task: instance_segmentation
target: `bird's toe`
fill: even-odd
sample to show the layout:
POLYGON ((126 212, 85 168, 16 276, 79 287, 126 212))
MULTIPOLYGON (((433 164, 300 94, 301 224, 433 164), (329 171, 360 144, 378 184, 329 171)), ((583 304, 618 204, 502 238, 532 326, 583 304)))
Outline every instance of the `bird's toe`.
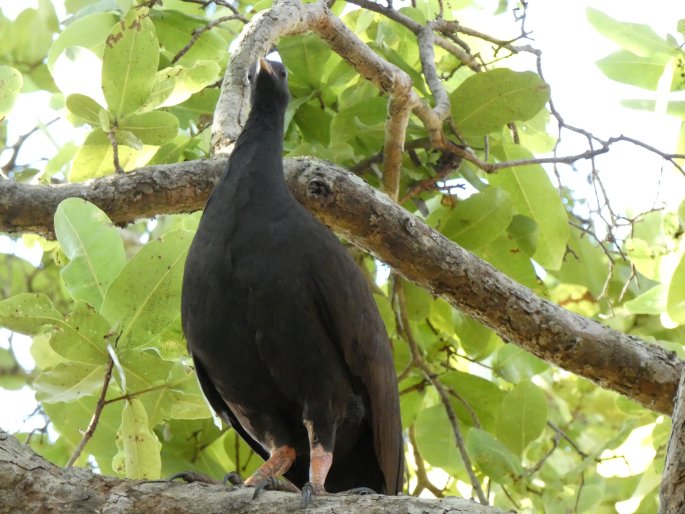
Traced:
POLYGON ((310 502, 313 495, 316 496, 324 495, 328 494, 322 484, 315 483, 311 482, 304 483, 302 490, 303 504, 303 508, 307 508, 310 502))
POLYGON ((167 478, 168 483, 177 479, 181 479, 188 483, 196 482, 217 485, 223 483, 204 474, 191 471, 185 471, 176 473, 167 478))
POLYGON ((256 499, 264 490, 300 493, 300 490, 296 486, 286 479, 279 479, 275 477, 269 477, 254 485, 255 489, 252 500, 256 499))

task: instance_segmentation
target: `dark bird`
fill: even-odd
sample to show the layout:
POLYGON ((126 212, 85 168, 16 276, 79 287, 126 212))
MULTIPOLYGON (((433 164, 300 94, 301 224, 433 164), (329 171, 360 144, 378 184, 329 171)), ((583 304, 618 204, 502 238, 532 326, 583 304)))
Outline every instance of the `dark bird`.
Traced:
POLYGON ((285 113, 289 97, 286 68, 280 63, 261 59, 251 74, 251 111, 224 172, 207 203, 186 261, 182 295, 182 325, 201 386, 212 407, 266 461, 245 483, 260 487, 281 474, 303 491, 306 505, 310 496, 365 487, 384 494, 397 494, 402 489, 403 455, 397 382, 388 336, 364 275, 339 240, 292 197, 283 176, 282 155, 285 113))

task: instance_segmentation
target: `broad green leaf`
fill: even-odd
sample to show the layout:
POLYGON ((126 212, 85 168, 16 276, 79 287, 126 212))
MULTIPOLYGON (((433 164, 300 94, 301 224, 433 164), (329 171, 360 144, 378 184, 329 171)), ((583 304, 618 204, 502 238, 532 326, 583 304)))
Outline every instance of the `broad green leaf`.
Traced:
POLYGON ((303 92, 319 88, 323 77, 321 73, 332 54, 331 49, 317 36, 312 33, 305 36, 286 37, 279 40, 278 51, 284 64, 289 71, 289 84, 294 93, 303 92))
POLYGON ((658 284, 642 294, 631 300, 624 303, 623 305, 630 313, 637 314, 644 314, 659 315, 667 310, 668 306, 667 300, 669 287, 665 284, 658 284))
MULTIPOLYGON (((163 49, 163 53, 169 61, 174 57, 187 45, 192 34, 195 29, 200 29, 206 26, 206 21, 198 17, 190 16, 179 11, 180 3, 173 9, 153 9, 150 14, 159 42, 163 49)), ((175 64, 190 67, 199 61, 225 62, 227 55, 228 41, 216 30, 204 31, 190 48, 175 64)), ((232 27, 238 29, 233 33, 238 33, 242 28, 242 23, 236 20, 234 25, 231 21, 221 25, 227 28, 232 27)))
MULTIPOLYGON (((94 457, 100 470, 103 474, 113 476, 114 472, 111 466, 112 459, 117 452, 115 442, 117 430, 120 425, 123 402, 114 402, 106 406, 102 411, 97 427, 92 437, 86 445, 82 456, 76 463, 81 466, 86 466, 89 454, 94 457)), ((42 407, 51 420, 51 424, 55 429, 70 445, 72 451, 80 443, 92 417, 97 399, 95 394, 72 402, 64 403, 43 403, 42 407)))
POLYGON ((677 29, 681 34, 685 34, 685 19, 679 19, 677 25, 677 29))
POLYGON ((540 294, 544 288, 536 273, 530 257, 519 247, 511 236, 505 233, 500 235, 494 240, 476 251, 475 253, 511 278, 540 294))
POLYGON ((155 80, 159 59, 159 48, 153 24, 149 17, 148 8, 141 8, 129 10, 119 24, 115 25, 107 39, 103 54, 102 85, 103 92, 108 105, 108 109, 116 119, 120 120, 142 107, 150 95, 155 80))
POLYGON ((511 238, 512 243, 521 251, 530 256, 534 255, 539 237, 539 233, 537 223, 529 217, 520 215, 513 216, 511 224, 507 228, 507 233, 511 238))
POLYGON ((516 72, 504 68, 500 68, 473 75, 467 79, 450 95, 454 120, 460 130, 467 136, 480 136, 499 130, 506 124, 512 121, 527 120, 533 118, 544 106, 550 95, 549 86, 534 72, 516 72))
POLYGON ((421 454, 430 465, 441 468, 451 473, 457 473, 463 466, 454 438, 453 430, 444 408, 441 404, 423 409, 417 416, 415 427, 415 434, 417 446, 421 454))
POLYGON ((107 291, 101 312, 110 323, 120 323, 122 331, 118 341, 118 348, 136 348, 145 347, 154 337, 160 333, 177 317, 180 305, 181 282, 184 262, 193 235, 186 231, 177 231, 166 234, 160 239, 152 241, 139 250, 113 282, 107 291))
POLYGON ((153 111, 131 115, 121 121, 118 129, 132 132, 143 144, 154 145, 161 145, 173 139, 178 134, 179 126, 178 120, 172 113, 161 111, 153 111))
MULTIPOLYGON (((527 216, 536 222, 539 230, 539 237, 533 258, 542 266, 550 270, 556 270, 560 268, 566 249, 569 233, 567 215, 561 200, 556 190, 542 166, 538 165, 527 165, 503 170, 489 177, 491 185, 497 186, 505 190, 509 195, 515 210, 520 214, 527 216)), ((519 145, 510 145, 506 144, 501 146, 506 160, 516 160, 533 158, 531 154, 525 149, 519 145)))
POLYGON ((86 396, 94 395, 102 388, 105 372, 105 365, 95 366, 77 362, 67 362, 59 364, 53 368, 43 372, 37 378, 34 383, 37 401, 49 403, 66 402, 72 402, 86 396))
POLYGON ((148 109, 176 105, 183 102, 207 86, 216 82, 219 78, 220 68, 217 63, 210 61, 198 61, 190 68, 175 66, 158 71, 151 94, 144 108, 148 109))
POLYGON ((100 309, 108 286, 124 267, 126 260, 124 245, 118 231, 104 212, 94 205, 80 198, 70 198, 61 202, 55 213, 55 232, 63 251, 70 261, 62 270, 61 274, 69 291, 76 300, 83 300, 92 305, 96 310, 100 309))
POLYGON ((471 428, 468 432, 466 438, 466 447, 470 457, 482 472, 498 482, 508 478, 512 479, 522 474, 523 470, 519 458, 515 455, 503 444, 486 431, 475 428, 471 428))
POLYGON ((24 63, 28 65, 41 63, 52 43, 53 34, 57 32, 59 23, 57 19, 53 4, 48 0, 39 0, 39 9, 28 8, 19 13, 12 26, 13 57, 15 62, 24 63))
POLYGON ((0 121, 3 116, 10 112, 21 89, 23 82, 22 74, 16 69, 10 66, 0 65, 0 121))
POLYGON ((664 39, 659 36, 652 28, 647 25, 634 23, 629 23, 616 20, 596 9, 589 7, 587 9, 587 18, 596 30, 606 37, 617 43, 627 50, 636 54, 642 57, 647 57, 659 54, 674 55, 676 49, 672 46, 664 39))
POLYGON ((162 476, 169 476, 175 473, 190 469, 205 473, 209 476, 220 480, 225 474, 227 469, 238 469, 228 456, 223 444, 225 439, 232 431, 227 431, 222 434, 211 419, 206 418, 202 420, 169 420, 164 423, 161 431, 163 435, 160 439, 162 443, 161 455, 162 459, 162 476))
MULTIPOLYGON (((78 182, 108 175, 114 172, 113 155, 113 150, 108 137, 100 128, 95 128, 87 137, 83 145, 76 153, 68 177, 70 182, 78 182)), ((145 165, 154 155, 157 150, 156 146, 146 146, 139 151, 127 146, 119 146, 118 151, 120 166, 125 169, 134 169, 145 165)))
POLYGON ((76 93, 68 96, 66 100, 66 107, 71 113, 94 127, 98 127, 100 124, 100 120, 101 112, 105 109, 90 97, 76 93))
POLYGON ((543 372, 549 368, 545 362, 531 354, 512 344, 505 344, 498 350, 493 363, 493 371, 510 382, 515 383, 531 378, 536 375, 543 372))
POLYGON ((458 203, 445 220, 441 230, 445 235, 465 248, 472 251, 487 244, 495 239, 506 230, 512 220, 513 214, 512 204, 508 194, 504 190, 497 187, 489 187, 483 191, 476 193, 465 200, 458 203))
POLYGON ((490 355, 496 349, 499 339, 496 334, 480 323, 468 317, 464 317, 456 330, 462 348, 470 357, 476 360, 480 360, 490 355))
POLYGON ((547 404, 544 392, 530 381, 523 381, 518 384, 504 397, 497 413, 494 432, 498 439, 506 444, 515 454, 520 455, 532 441, 538 438, 546 426, 547 418, 547 404))
POLYGON ((672 320, 679 324, 685 324, 685 254, 680 261, 673 274, 668 292, 667 305, 667 312, 672 320))
POLYGON ((494 428, 495 416, 502 403, 505 393, 498 388, 494 383, 479 377, 459 371, 451 371, 440 376, 440 381, 446 386, 452 389, 456 396, 451 398, 453 407, 461 423, 467 426, 477 426, 490 431, 494 428))
POLYGON ((550 112, 546 109, 541 109, 536 115, 529 119, 524 121, 519 121, 516 123, 521 144, 534 153, 544 153, 552 151, 558 139, 547 132, 547 128, 550 118, 550 112))
POLYGON ((83 47, 89 49, 96 55, 101 58, 103 54, 106 39, 112 28, 119 21, 119 17, 110 12, 100 12, 81 17, 68 24, 52 44, 48 53, 47 60, 48 68, 52 71, 55 63, 60 54, 69 47, 83 47))
POLYGON ((604 74, 611 79, 623 83, 655 91, 662 75, 667 61, 667 59, 657 59, 653 57, 641 57, 627 50, 619 50, 602 59, 597 61, 597 65, 604 74))
POLYGON ((574 227, 570 227, 569 239, 567 243, 571 251, 565 255, 562 266, 554 275, 562 281, 567 283, 581 285, 587 287, 594 297, 598 297, 604 288, 609 271, 609 264, 608 259, 600 247, 594 244, 589 235, 574 227))
POLYGON ((45 294, 23 293, 0 302, 0 325, 10 330, 25 334, 31 335, 38 334, 45 325, 58 326, 62 323, 63 317, 61 313, 55 308, 51 300, 45 294))
POLYGON ((130 479, 137 479, 154 480, 160 478, 161 466, 161 460, 160 456, 161 444, 148 425, 148 416, 142 403, 138 399, 127 400, 123 410, 121 427, 117 434, 117 445, 120 451, 114 459, 113 466, 118 473, 123 474, 130 479))
POLYGON ((88 305, 82 302, 77 302, 73 312, 68 315, 59 326, 59 330, 52 334, 50 345, 55 352, 66 359, 88 364, 103 364, 108 363, 107 338, 110 334, 110 325, 105 319, 88 305))

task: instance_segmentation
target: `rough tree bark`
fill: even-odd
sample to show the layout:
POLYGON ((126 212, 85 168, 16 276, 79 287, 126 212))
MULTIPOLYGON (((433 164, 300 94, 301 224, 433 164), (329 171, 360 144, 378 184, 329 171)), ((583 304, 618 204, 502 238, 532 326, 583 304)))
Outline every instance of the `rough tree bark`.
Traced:
POLYGON ((662 481, 660 489, 660 503, 659 514, 682 514, 685 510, 685 370, 681 375, 672 418, 672 432, 669 440, 662 481))
MULTIPOLYGON (((172 514, 192 512, 229 514, 233 513, 260 514, 302 512, 302 501, 300 495, 266 491, 256 500, 252 500, 252 489, 240 489, 228 492, 224 486, 198 483, 189 484, 161 481, 135 481, 102 476, 82 468, 60 468, 50 463, 8 434, 0 430, 0 513, 59 513, 80 514, 159 513, 172 514)), ((503 514, 504 511, 459 498, 425 499, 410 497, 342 496, 315 497, 306 512, 310 514, 337 513, 358 513, 487 514, 503 514)))

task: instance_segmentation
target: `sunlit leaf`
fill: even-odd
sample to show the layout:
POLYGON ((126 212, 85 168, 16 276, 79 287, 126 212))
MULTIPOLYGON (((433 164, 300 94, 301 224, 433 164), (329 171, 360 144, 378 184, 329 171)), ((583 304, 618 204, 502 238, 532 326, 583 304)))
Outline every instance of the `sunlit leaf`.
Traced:
POLYGON ((466 446, 470 456, 481 471, 495 480, 501 481, 507 478, 514 478, 522 473, 522 469, 520 461, 506 446, 496 439, 488 432, 475 428, 471 428, 468 432, 466 439, 466 446))
POLYGON ((450 96, 452 104, 452 113, 456 124, 463 133, 470 136, 484 135, 499 130, 510 121, 528 120, 538 113, 549 99, 550 91, 549 86, 534 72, 517 72, 504 68, 500 68, 473 75, 465 80, 450 96))
POLYGON ((15 68, 5 65, 0 65, 0 119, 10 111, 15 102, 23 83, 23 78, 21 73, 15 68))
POLYGON ((123 474, 130 479, 143 479, 152 480, 160 478, 161 466, 160 456, 161 444, 154 433, 149 427, 147 414, 143 405, 138 399, 127 400, 123 410, 121 427, 117 434, 117 446, 121 449, 115 458, 113 466, 118 473, 123 474))
POLYGON ((541 435, 547 423, 547 404, 544 393, 530 381, 523 381, 518 384, 504 397, 497 413, 494 432, 498 439, 506 444, 515 454, 520 455, 531 442, 541 435))
POLYGON ((49 403, 70 402, 81 399, 82 397, 96 394, 102 388, 105 372, 105 365, 96 366, 75 362, 60 363, 55 367, 40 374, 34 383, 36 391, 36 397, 38 401, 49 403))
POLYGON ((101 306, 108 286, 126 264, 126 256, 122 240, 117 230, 104 212, 94 205, 80 198, 70 198, 61 202, 55 213, 55 233, 65 254, 70 260, 61 273, 66 285, 74 299, 88 302, 98 311, 101 306))
POLYGON ((148 99, 153 87, 159 60, 159 48, 153 24, 149 17, 148 9, 140 7, 129 11, 120 22, 114 26, 107 38, 103 54, 102 87, 109 110, 116 119, 120 120, 142 107, 148 99))

